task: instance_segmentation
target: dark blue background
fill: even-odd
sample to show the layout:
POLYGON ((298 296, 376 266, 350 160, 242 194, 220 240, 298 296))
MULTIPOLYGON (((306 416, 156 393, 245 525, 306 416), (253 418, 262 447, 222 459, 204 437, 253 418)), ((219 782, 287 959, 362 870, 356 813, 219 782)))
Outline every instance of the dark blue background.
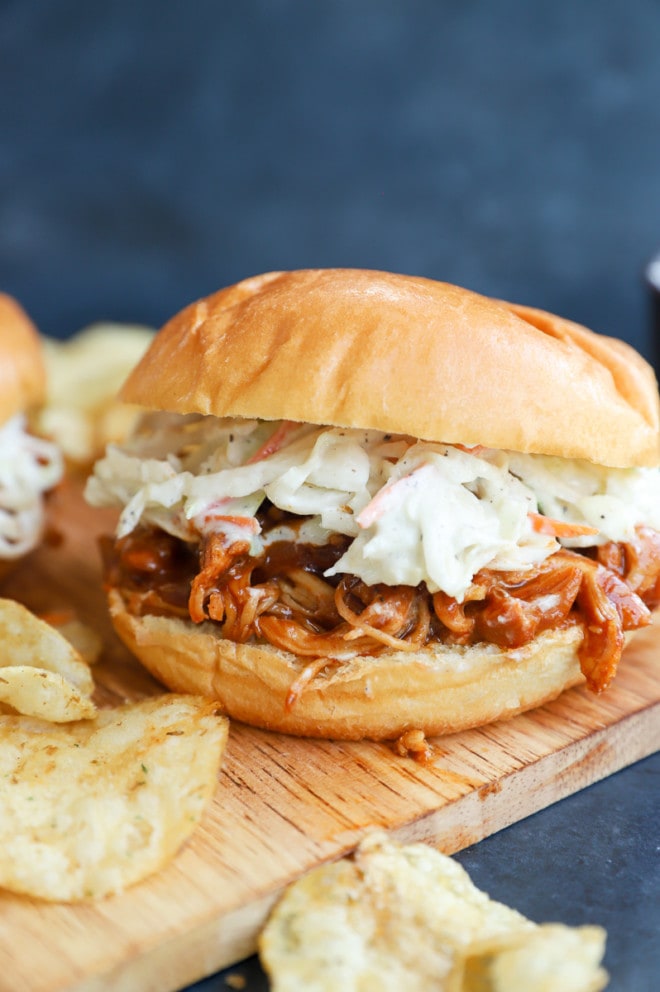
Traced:
POLYGON ((377 267, 447 279, 478 290, 557 311, 650 351, 642 272, 646 259, 660 247, 660 7, 657 0, 584 0, 580 4, 518 0, 332 0, 233 0, 119 0, 106 6, 78 0, 4 0, 0 5, 0 283, 21 299, 45 332, 63 336, 98 318, 160 323, 190 300, 248 275, 274 268, 335 265, 377 267))
MULTIPOLYGON (((480 291, 557 311, 603 332, 625 338, 654 357, 642 269, 660 246, 660 3, 656 0, 327 0, 119 0, 103 5, 87 0, 0 0, 0 286, 19 298, 45 333, 64 337, 92 321, 105 318, 158 325, 189 301, 245 276, 271 269, 330 265, 376 267, 452 280, 480 291)), ((613 992, 652 992, 658 976, 658 755, 478 845, 460 856, 479 885, 537 919, 605 923, 613 992)), ((254 960, 249 967, 250 991, 266 989, 254 960)), ((202 983, 200 990, 226 988, 223 975, 202 983)))

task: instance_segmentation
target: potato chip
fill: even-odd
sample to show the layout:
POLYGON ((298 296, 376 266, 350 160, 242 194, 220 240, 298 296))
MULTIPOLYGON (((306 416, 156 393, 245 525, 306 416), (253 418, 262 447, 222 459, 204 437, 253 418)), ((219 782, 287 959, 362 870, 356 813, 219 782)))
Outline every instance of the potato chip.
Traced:
POLYGON ((597 928, 538 927, 513 909, 494 901, 475 887, 460 864, 425 844, 398 845, 389 841, 384 833, 376 830, 361 843, 353 857, 315 869, 287 889, 259 937, 259 953, 274 992, 293 992, 303 988, 308 992, 352 992, 373 987, 385 992, 426 992, 431 988, 446 992, 545 992, 550 989, 574 992, 597 992, 605 975, 598 966, 603 952, 604 932, 597 928), (536 953, 543 963, 534 971, 529 962, 536 953), (554 984, 549 984, 551 975, 558 976, 554 984))
POLYGON ((455 989, 464 949, 474 937, 490 938, 533 927, 523 916, 478 891, 461 865, 424 844, 399 846, 388 841, 383 833, 375 832, 364 839, 353 859, 344 859, 312 871, 287 890, 260 936, 260 955, 275 992, 302 989, 315 992, 377 988, 385 992, 427 990, 432 987, 455 989))
POLYGON ((90 666, 95 664, 101 656, 103 644, 100 634, 88 624, 80 620, 72 610, 59 610, 40 614, 40 618, 56 629, 69 642, 85 664, 90 666))
POLYGON ((100 322, 88 326, 69 338, 62 340, 43 338, 45 358, 49 375, 48 397, 53 404, 71 408, 88 409, 101 404, 108 397, 114 398, 128 373, 140 359, 153 337, 154 330, 145 326, 110 322, 100 322))
POLYGON ((82 695, 91 696, 95 687, 90 669, 69 641, 46 621, 37 617, 21 604, 13 600, 0 598, 0 676, 4 667, 19 665, 42 669, 60 676, 73 686, 82 695))
POLYGON ((215 715, 212 703, 202 698, 170 694, 98 712, 97 719, 57 726, 23 716, 0 716, 0 887, 48 900, 65 901, 91 900, 116 893, 152 874, 169 861, 194 830, 215 787, 228 732, 228 719, 215 715))
POLYGON ((43 339, 43 348, 48 375, 48 393, 46 403, 36 415, 33 426, 41 433, 55 439, 70 463, 87 465, 102 453, 107 443, 122 441, 130 432, 142 410, 136 407, 118 402, 117 392, 130 371, 138 362, 153 337, 154 331, 149 327, 112 323, 100 323, 89 326, 67 340, 43 339))
POLYGON ((96 713, 96 707, 89 696, 84 695, 61 675, 47 670, 26 665, 15 665, 0 667, 0 703, 4 704, 19 713, 58 723, 92 718, 96 713))
POLYGON ((508 939, 492 942, 494 946, 478 950, 474 947, 464 964, 461 992, 568 992, 599 992, 607 985, 608 975, 600 966, 604 952, 606 935, 601 927, 594 926, 570 927, 559 924, 544 924, 531 931, 508 939))

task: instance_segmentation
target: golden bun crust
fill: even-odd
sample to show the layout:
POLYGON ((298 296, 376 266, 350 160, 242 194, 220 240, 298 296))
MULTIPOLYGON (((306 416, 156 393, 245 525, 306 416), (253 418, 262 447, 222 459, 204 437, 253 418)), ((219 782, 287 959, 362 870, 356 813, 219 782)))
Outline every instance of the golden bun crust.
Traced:
POLYGON ((658 392, 653 370, 631 347, 548 313, 488 298, 457 286, 417 277, 365 270, 325 269, 269 273, 247 279, 188 306, 167 323, 127 381, 120 396, 126 402, 169 411, 371 428, 432 440, 586 459, 608 466, 654 465, 660 462, 658 392))
POLYGON ((119 590, 111 589, 108 598, 112 620, 120 638, 150 673, 172 691, 205 695, 218 701, 225 715, 248 724, 293 735, 343 740, 396 739, 408 730, 421 730, 428 736, 447 734, 507 718, 556 698, 565 689, 584 681, 576 655, 583 633, 578 625, 543 633, 526 647, 506 652, 494 646, 448 647, 440 645, 415 653, 389 651, 377 657, 360 656, 328 669, 310 682, 290 709, 285 704, 291 685, 305 667, 305 660, 267 644, 238 644, 224 638, 212 623, 197 625, 182 619, 151 616, 135 617, 127 611, 119 590))
POLYGON ((9 295, 0 293, 0 425, 17 413, 26 411, 44 401, 46 387, 46 374, 41 345, 37 330, 21 306, 9 295))

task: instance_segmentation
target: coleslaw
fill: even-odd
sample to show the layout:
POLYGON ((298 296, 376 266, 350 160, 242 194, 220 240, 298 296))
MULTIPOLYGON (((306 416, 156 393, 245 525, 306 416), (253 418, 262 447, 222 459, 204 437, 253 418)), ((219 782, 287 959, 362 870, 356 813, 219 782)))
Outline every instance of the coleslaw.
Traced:
POLYGON ((29 433, 26 428, 26 418, 22 415, 15 415, 0 428, 0 559, 17 559, 33 549, 40 539, 44 522, 44 507, 43 494, 54 486, 62 477, 63 463, 58 446, 52 442, 29 433))
POLYGON ((92 505, 122 507, 116 536, 123 537, 139 525, 157 526, 185 541, 196 542, 211 533, 221 533, 229 544, 237 540, 248 541, 255 556, 267 542, 284 539, 324 545, 334 532, 352 538, 347 550, 327 574, 352 573, 368 584, 426 584, 431 593, 441 590, 461 601, 479 569, 511 570, 529 569, 563 546, 577 547, 631 539, 636 526, 643 523, 660 530, 660 472, 656 469, 611 469, 583 461, 432 442, 377 431, 208 416, 155 413, 146 415, 131 439, 121 446, 109 446, 87 483, 86 498, 92 505), (305 518, 299 528, 284 523, 263 533, 256 514, 266 499, 281 510, 305 518))

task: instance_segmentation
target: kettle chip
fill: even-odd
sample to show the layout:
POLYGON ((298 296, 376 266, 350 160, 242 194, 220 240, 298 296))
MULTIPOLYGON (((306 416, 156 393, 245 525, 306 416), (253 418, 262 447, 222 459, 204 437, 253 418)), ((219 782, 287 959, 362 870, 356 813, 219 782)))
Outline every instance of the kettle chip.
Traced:
POLYGON ((50 437, 58 443, 70 465, 85 467, 102 454, 106 444, 123 440, 130 432, 142 411, 133 405, 123 403, 117 399, 117 392, 130 371, 138 362, 154 335, 153 329, 144 326, 112 322, 99 322, 84 328, 65 341, 43 336, 43 348, 48 377, 47 403, 36 413, 33 425, 38 432, 50 437))
POLYGON ((4 707, 23 714, 57 722, 65 722, 94 717, 97 708, 92 700, 94 683, 90 668, 67 638, 51 625, 14 600, 2 598, 0 602, 0 713, 4 707))
POLYGON ((59 725, 20 715, 0 715, 0 887, 46 900, 70 902, 97 899, 121 891, 164 867, 193 832, 215 788, 228 734, 228 719, 215 714, 215 704, 201 697, 169 694, 99 711, 95 719, 59 725))
POLYGON ((493 900, 475 886, 461 865, 424 843, 398 845, 376 829, 363 840, 352 857, 321 866, 291 885, 276 905, 259 938, 259 955, 274 992, 355 992, 376 987, 381 992, 426 992, 431 988, 447 992, 597 992, 605 986, 608 977, 600 967, 606 933, 599 927, 570 928, 559 925, 538 926, 515 910, 493 900))
POLYGON ((87 623, 79 619, 74 610, 69 609, 65 610, 52 610, 38 615, 67 639, 87 665, 93 665, 99 660, 103 648, 102 639, 98 631, 87 623))
POLYGON ((91 719, 96 713, 96 707, 90 697, 84 695, 61 675, 47 670, 26 665, 13 665, 0 667, 0 703, 23 715, 33 716, 56 723, 64 723, 82 719, 91 719))

